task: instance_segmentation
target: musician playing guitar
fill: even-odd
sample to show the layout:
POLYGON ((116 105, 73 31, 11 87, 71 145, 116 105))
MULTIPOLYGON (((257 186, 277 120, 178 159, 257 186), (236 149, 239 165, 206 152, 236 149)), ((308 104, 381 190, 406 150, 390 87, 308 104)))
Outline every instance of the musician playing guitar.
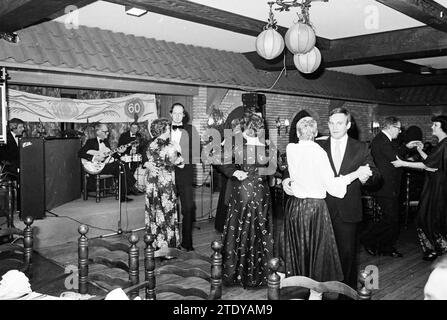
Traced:
MULTIPOLYGON (((135 177, 135 171, 139 166, 147 161, 146 152, 143 152, 142 144, 144 145, 142 137, 138 130, 140 130, 139 125, 136 121, 130 124, 129 131, 123 132, 119 138, 118 143, 118 148, 124 145, 128 146, 123 154, 127 156, 128 160, 131 159, 131 161, 126 161, 132 175, 135 177)), ((142 194, 143 192, 139 192, 142 194)))
MULTIPOLYGON (((96 138, 88 139, 82 148, 78 151, 78 156, 85 161, 104 165, 103 169, 101 170, 99 174, 112 174, 117 178, 120 171, 120 164, 118 160, 121 154, 125 152, 127 147, 123 146, 119 147, 115 153, 110 154, 111 152, 110 145, 107 139, 109 134, 108 128, 106 124, 97 124, 95 127, 96 138)), ((127 197, 126 194, 139 194, 135 187, 135 179, 127 166, 122 166, 122 171, 124 171, 124 175, 121 180, 121 196, 120 198, 122 202, 127 201, 132 201, 133 199, 127 197)))

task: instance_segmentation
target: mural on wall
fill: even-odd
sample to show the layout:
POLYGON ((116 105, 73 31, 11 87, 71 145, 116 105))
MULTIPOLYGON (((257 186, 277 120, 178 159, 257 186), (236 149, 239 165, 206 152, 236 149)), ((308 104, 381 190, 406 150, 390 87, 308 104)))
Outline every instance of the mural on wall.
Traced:
POLYGON ((100 122, 104 123, 123 122, 131 122, 135 120, 139 122, 151 121, 157 118, 156 100, 154 94, 134 94, 117 98, 83 100, 51 97, 38 95, 10 89, 8 93, 8 97, 9 119, 14 118, 18 118, 28 122, 61 122, 84 123, 100 122))

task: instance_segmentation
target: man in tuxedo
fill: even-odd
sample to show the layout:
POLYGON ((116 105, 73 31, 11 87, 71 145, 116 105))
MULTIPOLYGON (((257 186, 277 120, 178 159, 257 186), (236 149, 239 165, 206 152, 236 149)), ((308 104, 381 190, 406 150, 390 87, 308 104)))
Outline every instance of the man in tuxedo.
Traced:
MULTIPOLYGON (((89 161, 108 161, 100 173, 103 174, 112 174, 116 177, 118 177, 121 165, 118 159, 126 149, 122 146, 117 149, 117 153, 115 153, 109 161, 104 154, 111 151, 109 143, 107 139, 109 134, 108 128, 106 124, 97 124, 95 127, 96 138, 89 139, 78 152, 78 156, 89 161)), ((121 202, 132 201, 133 199, 127 197, 126 194, 140 194, 136 191, 135 184, 135 179, 126 165, 123 165, 124 171, 124 176, 121 180, 121 195, 120 193, 121 202)))
POLYGON ((362 184, 369 183, 375 183, 379 175, 378 171, 371 156, 368 144, 354 139, 348 136, 347 133, 351 125, 351 116, 348 110, 344 108, 335 108, 330 112, 328 124, 330 132, 330 137, 326 140, 319 140, 320 145, 327 153, 335 176, 346 175, 356 170, 360 166, 369 165, 373 174, 371 177, 366 176, 353 182, 347 186, 347 192, 344 198, 340 199, 327 194, 326 201, 332 222, 344 276, 344 282, 353 288, 357 290, 358 264, 358 226, 362 219, 362 211, 361 188, 362 184))
MULTIPOLYGON (((134 122, 130 126, 129 131, 123 133, 120 137, 118 143, 118 147, 125 145, 127 145, 132 142, 136 140, 136 143, 132 145, 127 147, 125 151, 122 155, 127 155, 131 156, 139 153, 142 157, 141 162, 144 163, 146 162, 141 151, 141 135, 139 132, 139 127, 138 123, 134 122)), ((138 166, 138 162, 131 162, 129 167, 132 175, 134 175, 135 171, 138 166)))
POLYGON ((391 116, 384 119, 382 126, 382 131, 375 136, 371 143, 371 152, 373 159, 379 170, 382 176, 378 189, 375 193, 377 201, 382 211, 381 222, 373 224, 367 229, 362 237, 362 241, 367 252, 372 255, 381 254, 396 257, 402 257, 402 254, 393 247, 397 241, 399 233, 399 197, 401 182, 402 170, 393 166, 392 161, 396 160, 396 156, 400 156, 398 146, 394 141, 398 136, 401 131, 401 122, 395 117, 391 116))
POLYGON ((201 155, 195 155, 193 151, 193 143, 200 143, 194 140, 200 139, 191 125, 185 124, 187 115, 184 106, 179 103, 174 103, 171 108, 170 115, 172 120, 171 133, 171 141, 178 149, 185 161, 185 166, 182 168, 175 166, 175 183, 181 206, 182 222, 182 240, 180 248, 186 251, 194 251, 192 234, 193 230, 193 223, 195 219, 195 208, 193 188, 193 159, 201 155))
MULTIPOLYGON (((123 133, 120 137, 118 143, 118 147, 128 144, 136 140, 141 138, 141 134, 139 132, 139 127, 138 123, 135 122, 130 125, 130 127, 129 131, 123 133)), ((136 145, 128 146, 123 154, 124 155, 132 155, 138 153, 138 144, 134 144, 136 145)))
POLYGON ((18 180, 19 172, 20 161, 19 150, 19 140, 22 136, 25 130, 23 121, 17 118, 13 118, 8 122, 7 141, 5 145, 1 146, 0 151, 0 158, 4 166, 4 170, 13 180, 18 180))

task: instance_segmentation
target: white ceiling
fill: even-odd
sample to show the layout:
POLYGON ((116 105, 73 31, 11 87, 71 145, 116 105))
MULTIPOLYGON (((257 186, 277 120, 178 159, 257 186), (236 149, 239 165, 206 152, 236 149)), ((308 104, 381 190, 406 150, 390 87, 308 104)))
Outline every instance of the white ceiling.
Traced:
MULTIPOLYGON (((141 17, 134 17, 125 14, 123 6, 103 1, 98 1, 80 9, 77 13, 78 24, 156 39, 238 52, 254 51, 255 37, 248 36, 224 30, 149 12, 141 17)), ((422 23, 385 6, 373 0, 329 0, 329 2, 314 2, 310 10, 310 19, 316 30, 317 35, 329 39, 334 39, 414 27, 423 26, 422 23)), ((269 8, 266 0, 194 0, 193 2, 228 11, 260 20, 267 21, 269 8)), ((395 72, 394 70, 370 65, 330 68, 334 70, 362 75, 395 72)), ((292 8, 290 12, 282 12, 274 11, 275 17, 279 25, 287 27, 297 20, 297 8, 292 8)), ((447 68, 447 60, 444 56, 436 58, 411 60, 413 62, 439 68, 447 68)), ((438 3, 447 7, 447 0, 437 0, 438 3)), ((57 21, 65 22, 68 16, 61 16, 57 21)))

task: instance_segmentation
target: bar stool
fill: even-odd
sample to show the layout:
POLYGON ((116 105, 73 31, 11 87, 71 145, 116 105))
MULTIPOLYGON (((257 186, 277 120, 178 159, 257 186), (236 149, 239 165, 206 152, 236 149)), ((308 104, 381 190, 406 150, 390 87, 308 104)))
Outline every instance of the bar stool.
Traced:
POLYGON ((99 203, 102 198, 109 196, 114 196, 117 201, 119 197, 118 191, 119 193, 118 179, 114 175, 110 174, 91 174, 83 171, 83 199, 86 200, 88 199, 89 193, 87 184, 89 176, 93 178, 95 182, 95 190, 94 190, 96 202, 99 203))

